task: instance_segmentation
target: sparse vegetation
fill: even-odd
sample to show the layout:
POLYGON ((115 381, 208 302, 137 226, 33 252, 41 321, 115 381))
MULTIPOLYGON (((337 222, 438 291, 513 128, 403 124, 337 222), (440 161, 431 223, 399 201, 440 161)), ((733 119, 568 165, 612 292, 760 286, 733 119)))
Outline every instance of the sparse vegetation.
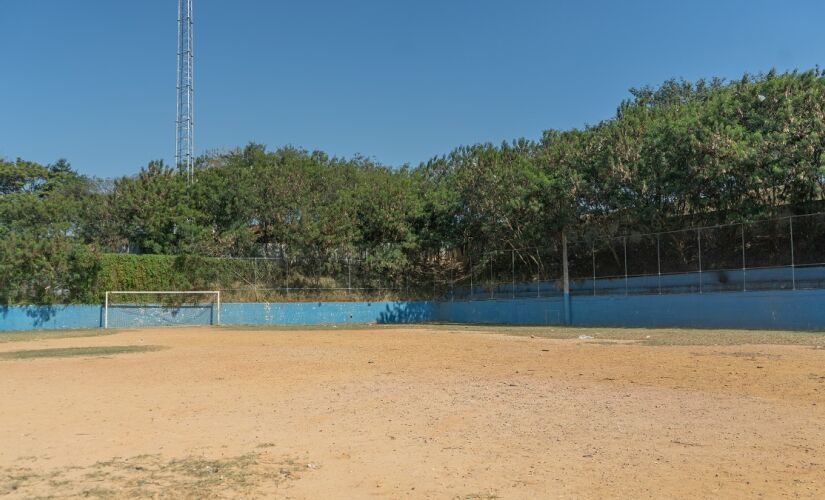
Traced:
POLYGON ((126 459, 115 459, 83 467, 69 467, 52 470, 36 470, 29 467, 0 468, 0 496, 15 495, 32 498, 51 495, 58 490, 63 498, 91 498, 96 499, 135 498, 209 499, 265 496, 284 482, 297 479, 307 469, 291 458, 276 458, 264 451, 223 459, 213 459, 201 457, 167 460, 159 455, 144 455, 126 459))
POLYGON ((165 349, 163 346, 147 345, 140 345, 138 346, 101 346, 45 349, 25 350, 6 352, 0 353, 0 359, 8 360, 72 357, 96 357, 123 354, 153 352, 165 349))
POLYGON ((0 344, 14 342, 22 342, 48 340, 68 338, 76 338, 98 336, 105 336, 117 333, 117 330, 111 329, 107 330, 101 329, 96 329, 92 330, 46 330, 34 331, 12 332, 0 332, 0 344))

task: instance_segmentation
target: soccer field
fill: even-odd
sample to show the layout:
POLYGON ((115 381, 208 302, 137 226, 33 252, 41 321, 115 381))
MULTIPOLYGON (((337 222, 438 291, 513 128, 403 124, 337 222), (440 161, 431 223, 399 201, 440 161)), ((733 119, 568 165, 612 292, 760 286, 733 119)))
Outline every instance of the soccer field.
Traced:
POLYGON ((120 331, 106 336, 89 333, 34 333, 0 336, 0 497, 83 496, 95 498, 168 497, 393 498, 752 497, 757 496, 822 498, 825 492, 825 335, 800 333, 666 330, 525 328, 434 325, 430 326, 291 329, 188 328, 120 331))

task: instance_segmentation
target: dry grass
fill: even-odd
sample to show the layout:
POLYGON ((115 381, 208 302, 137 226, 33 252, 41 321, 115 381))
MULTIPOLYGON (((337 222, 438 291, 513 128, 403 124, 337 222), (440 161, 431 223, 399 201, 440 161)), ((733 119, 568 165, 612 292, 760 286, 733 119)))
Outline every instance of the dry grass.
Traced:
POLYGON ((0 343, 35 341, 70 338, 93 337, 112 335, 119 332, 116 330, 92 329, 90 330, 48 330, 15 332, 0 332, 0 343))
POLYGON ((138 346, 100 346, 68 348, 58 348, 14 351, 0 353, 0 359, 8 360, 51 358, 80 357, 107 356, 121 354, 153 352, 164 349, 164 346, 148 345, 142 345, 138 346))
POLYGON ((215 459, 201 457, 167 460, 158 455, 144 455, 126 459, 115 459, 83 467, 68 467, 50 470, 35 470, 26 466, 0 468, 0 496, 51 498, 58 491, 60 498, 94 498, 98 499, 141 498, 207 499, 245 497, 260 497, 285 482, 298 478, 300 472, 313 468, 289 458, 274 458, 267 452, 254 452, 235 457, 215 459))

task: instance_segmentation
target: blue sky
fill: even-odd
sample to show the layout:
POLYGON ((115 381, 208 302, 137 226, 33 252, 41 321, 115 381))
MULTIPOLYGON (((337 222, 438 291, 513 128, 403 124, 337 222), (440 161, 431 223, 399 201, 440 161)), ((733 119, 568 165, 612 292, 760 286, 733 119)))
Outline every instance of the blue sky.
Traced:
MULTIPOLYGON (((360 152, 388 165, 415 164, 460 145, 524 137, 539 138, 543 129, 579 127, 611 117, 630 87, 658 84, 669 78, 739 77, 745 72, 812 68, 825 61, 825 2, 796 0, 637 1, 473 0, 195 0, 196 152, 227 149, 254 141, 274 147, 288 144, 347 157, 360 152)), ((174 151, 176 0, 0 0, 0 158, 22 157, 44 163, 65 157, 82 173, 106 177, 134 173, 153 158, 172 159, 174 151)))

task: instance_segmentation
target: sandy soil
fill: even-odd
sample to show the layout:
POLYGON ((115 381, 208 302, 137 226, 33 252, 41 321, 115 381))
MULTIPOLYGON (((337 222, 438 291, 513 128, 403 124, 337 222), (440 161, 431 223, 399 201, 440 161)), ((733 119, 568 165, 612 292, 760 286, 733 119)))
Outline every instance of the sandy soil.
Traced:
POLYGON ((825 497, 825 350, 811 345, 667 346, 478 333, 464 328, 413 327, 342 330, 272 331, 213 329, 130 330, 102 337, 65 338, 0 344, 0 353, 25 349, 139 345, 166 346, 160 351, 90 357, 0 360, 0 497, 59 496, 273 496, 283 498, 529 498, 680 497, 684 498, 825 497))

